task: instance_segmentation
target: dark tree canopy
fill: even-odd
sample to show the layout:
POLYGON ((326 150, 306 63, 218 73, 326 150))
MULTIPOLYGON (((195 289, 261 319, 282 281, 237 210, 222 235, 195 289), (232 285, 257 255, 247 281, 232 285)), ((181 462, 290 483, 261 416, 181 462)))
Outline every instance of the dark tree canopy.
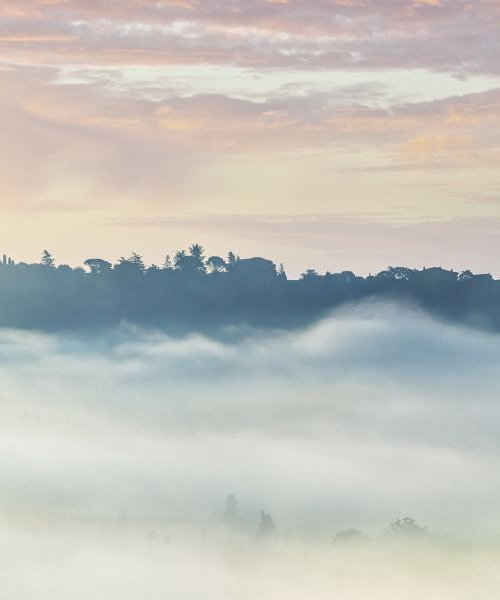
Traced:
POLYGON ((84 265, 88 267, 92 273, 98 275, 111 270, 112 264, 105 260, 98 258, 91 258, 84 261, 84 265))
POLYGON ((391 266, 374 276, 360 277, 350 271, 320 273, 313 268, 308 269, 297 279, 288 278, 284 267, 262 257, 242 258, 232 250, 225 259, 216 255, 205 258, 205 249, 197 242, 188 248, 166 255, 162 266, 146 265, 141 255, 135 252, 112 263, 102 258, 87 258, 83 263, 88 270, 56 264, 51 252, 44 250, 39 264, 17 263, 5 254, 0 262, 0 326, 46 330, 101 330, 126 322, 178 333, 189 331, 219 332, 235 325, 282 328, 302 327, 325 316, 334 308, 348 302, 378 299, 417 306, 438 317, 496 331, 500 331, 500 283, 488 274, 475 274, 468 270, 459 273, 439 267, 413 269, 402 266, 391 266))

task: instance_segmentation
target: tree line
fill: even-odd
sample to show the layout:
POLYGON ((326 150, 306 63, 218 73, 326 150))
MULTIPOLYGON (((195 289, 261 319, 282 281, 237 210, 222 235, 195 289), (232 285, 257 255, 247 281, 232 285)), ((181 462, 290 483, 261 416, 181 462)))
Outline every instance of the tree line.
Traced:
POLYGON ((114 326, 123 322, 159 328, 176 334, 190 330, 219 332, 229 325, 247 325, 257 327, 291 328, 306 325, 326 315, 333 308, 345 303, 374 299, 381 299, 414 304, 436 316, 494 330, 500 330, 500 282, 488 274, 475 274, 470 271, 457 272, 439 267, 416 269, 392 266, 374 275, 362 277, 350 271, 318 273, 315 269, 308 269, 297 279, 289 279, 283 266, 261 257, 243 258, 231 250, 226 257, 206 256, 203 247, 197 243, 166 257, 161 265, 146 265, 142 256, 134 252, 129 258, 121 257, 114 264, 102 258, 87 258, 83 267, 73 268, 64 264, 57 265, 53 255, 45 249, 38 263, 17 263, 5 254, 0 264, 0 326, 46 330, 62 330, 66 329, 97 330, 114 326))

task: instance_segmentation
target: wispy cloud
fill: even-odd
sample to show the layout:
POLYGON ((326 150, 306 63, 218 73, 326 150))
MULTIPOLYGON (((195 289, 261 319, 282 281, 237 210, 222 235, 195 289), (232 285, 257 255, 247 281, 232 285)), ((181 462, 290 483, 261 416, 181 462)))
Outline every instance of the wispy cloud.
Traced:
POLYGON ((380 167, 379 156, 390 168, 440 169, 452 166, 464 169, 495 167, 499 158, 500 93, 499 89, 429 102, 398 103, 385 107, 377 106, 378 87, 374 84, 333 87, 330 92, 297 93, 278 91, 260 100, 243 99, 220 93, 186 95, 174 90, 164 90, 162 100, 151 99, 143 94, 125 95, 99 80, 90 83, 55 85, 55 73, 50 70, 22 70, 0 72, 3 92, 2 111, 7 116, 2 147, 3 186, 18 195, 30 196, 30 188, 39 190, 50 185, 56 171, 60 177, 84 179, 93 187, 105 189, 106 185, 155 189, 179 179, 183 169, 196 169, 196 160, 238 154, 308 152, 312 150, 373 153, 373 163, 363 168, 380 167))
POLYGON ((233 0, 212 4, 198 1, 137 2, 40 2, 32 1, 2 3, 3 20, 0 30, 10 43, 3 48, 6 57, 37 61, 94 63, 149 64, 226 63, 265 67, 322 68, 425 68, 452 71, 458 74, 498 73, 498 32, 500 13, 497 3, 485 0, 470 3, 463 0, 384 2, 332 1, 327 0, 278 2, 259 0, 244 3, 233 0))

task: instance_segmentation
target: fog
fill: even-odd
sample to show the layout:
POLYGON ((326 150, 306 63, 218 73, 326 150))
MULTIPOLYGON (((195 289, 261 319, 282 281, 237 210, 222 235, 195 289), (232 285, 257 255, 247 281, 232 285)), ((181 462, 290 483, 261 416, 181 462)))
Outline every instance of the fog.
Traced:
POLYGON ((194 334, 178 339, 124 325, 102 336, 78 337, 6 330, 0 332, 0 522, 2 527, 0 576, 5 596, 13 599, 174 598, 304 599, 343 598, 496 598, 500 578, 495 567, 500 557, 500 512, 498 375, 500 362, 500 336, 436 321, 416 311, 384 303, 345 307, 311 328, 295 332, 228 330, 216 340, 194 334), (429 528, 429 535, 410 542, 384 534, 391 520, 408 516, 429 528), (277 530, 268 540, 256 535, 261 508, 271 515, 277 530), (363 531, 363 539, 349 543, 331 542, 337 531, 351 528, 363 531), (223 519, 227 495, 236 494, 239 512, 230 524, 223 519))

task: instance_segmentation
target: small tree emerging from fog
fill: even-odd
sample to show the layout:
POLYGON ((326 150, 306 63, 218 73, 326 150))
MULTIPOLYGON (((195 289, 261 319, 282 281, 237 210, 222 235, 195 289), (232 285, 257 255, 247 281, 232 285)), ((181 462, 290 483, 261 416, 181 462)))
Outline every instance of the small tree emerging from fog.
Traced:
POLYGON ((275 534, 275 525, 271 515, 267 513, 263 510, 261 510, 260 515, 260 520, 258 529, 257 534, 258 532, 259 537, 269 537, 275 534))
POLYGON ((362 539, 362 534, 359 530, 351 529, 342 530, 336 533, 333 539, 334 542, 349 542, 358 541, 362 539))
POLYGON ((421 526, 417 524, 416 520, 409 517, 404 517, 406 518, 396 520, 390 523, 387 532, 388 534, 393 536, 416 537, 422 536, 428 532, 428 528, 421 526))

